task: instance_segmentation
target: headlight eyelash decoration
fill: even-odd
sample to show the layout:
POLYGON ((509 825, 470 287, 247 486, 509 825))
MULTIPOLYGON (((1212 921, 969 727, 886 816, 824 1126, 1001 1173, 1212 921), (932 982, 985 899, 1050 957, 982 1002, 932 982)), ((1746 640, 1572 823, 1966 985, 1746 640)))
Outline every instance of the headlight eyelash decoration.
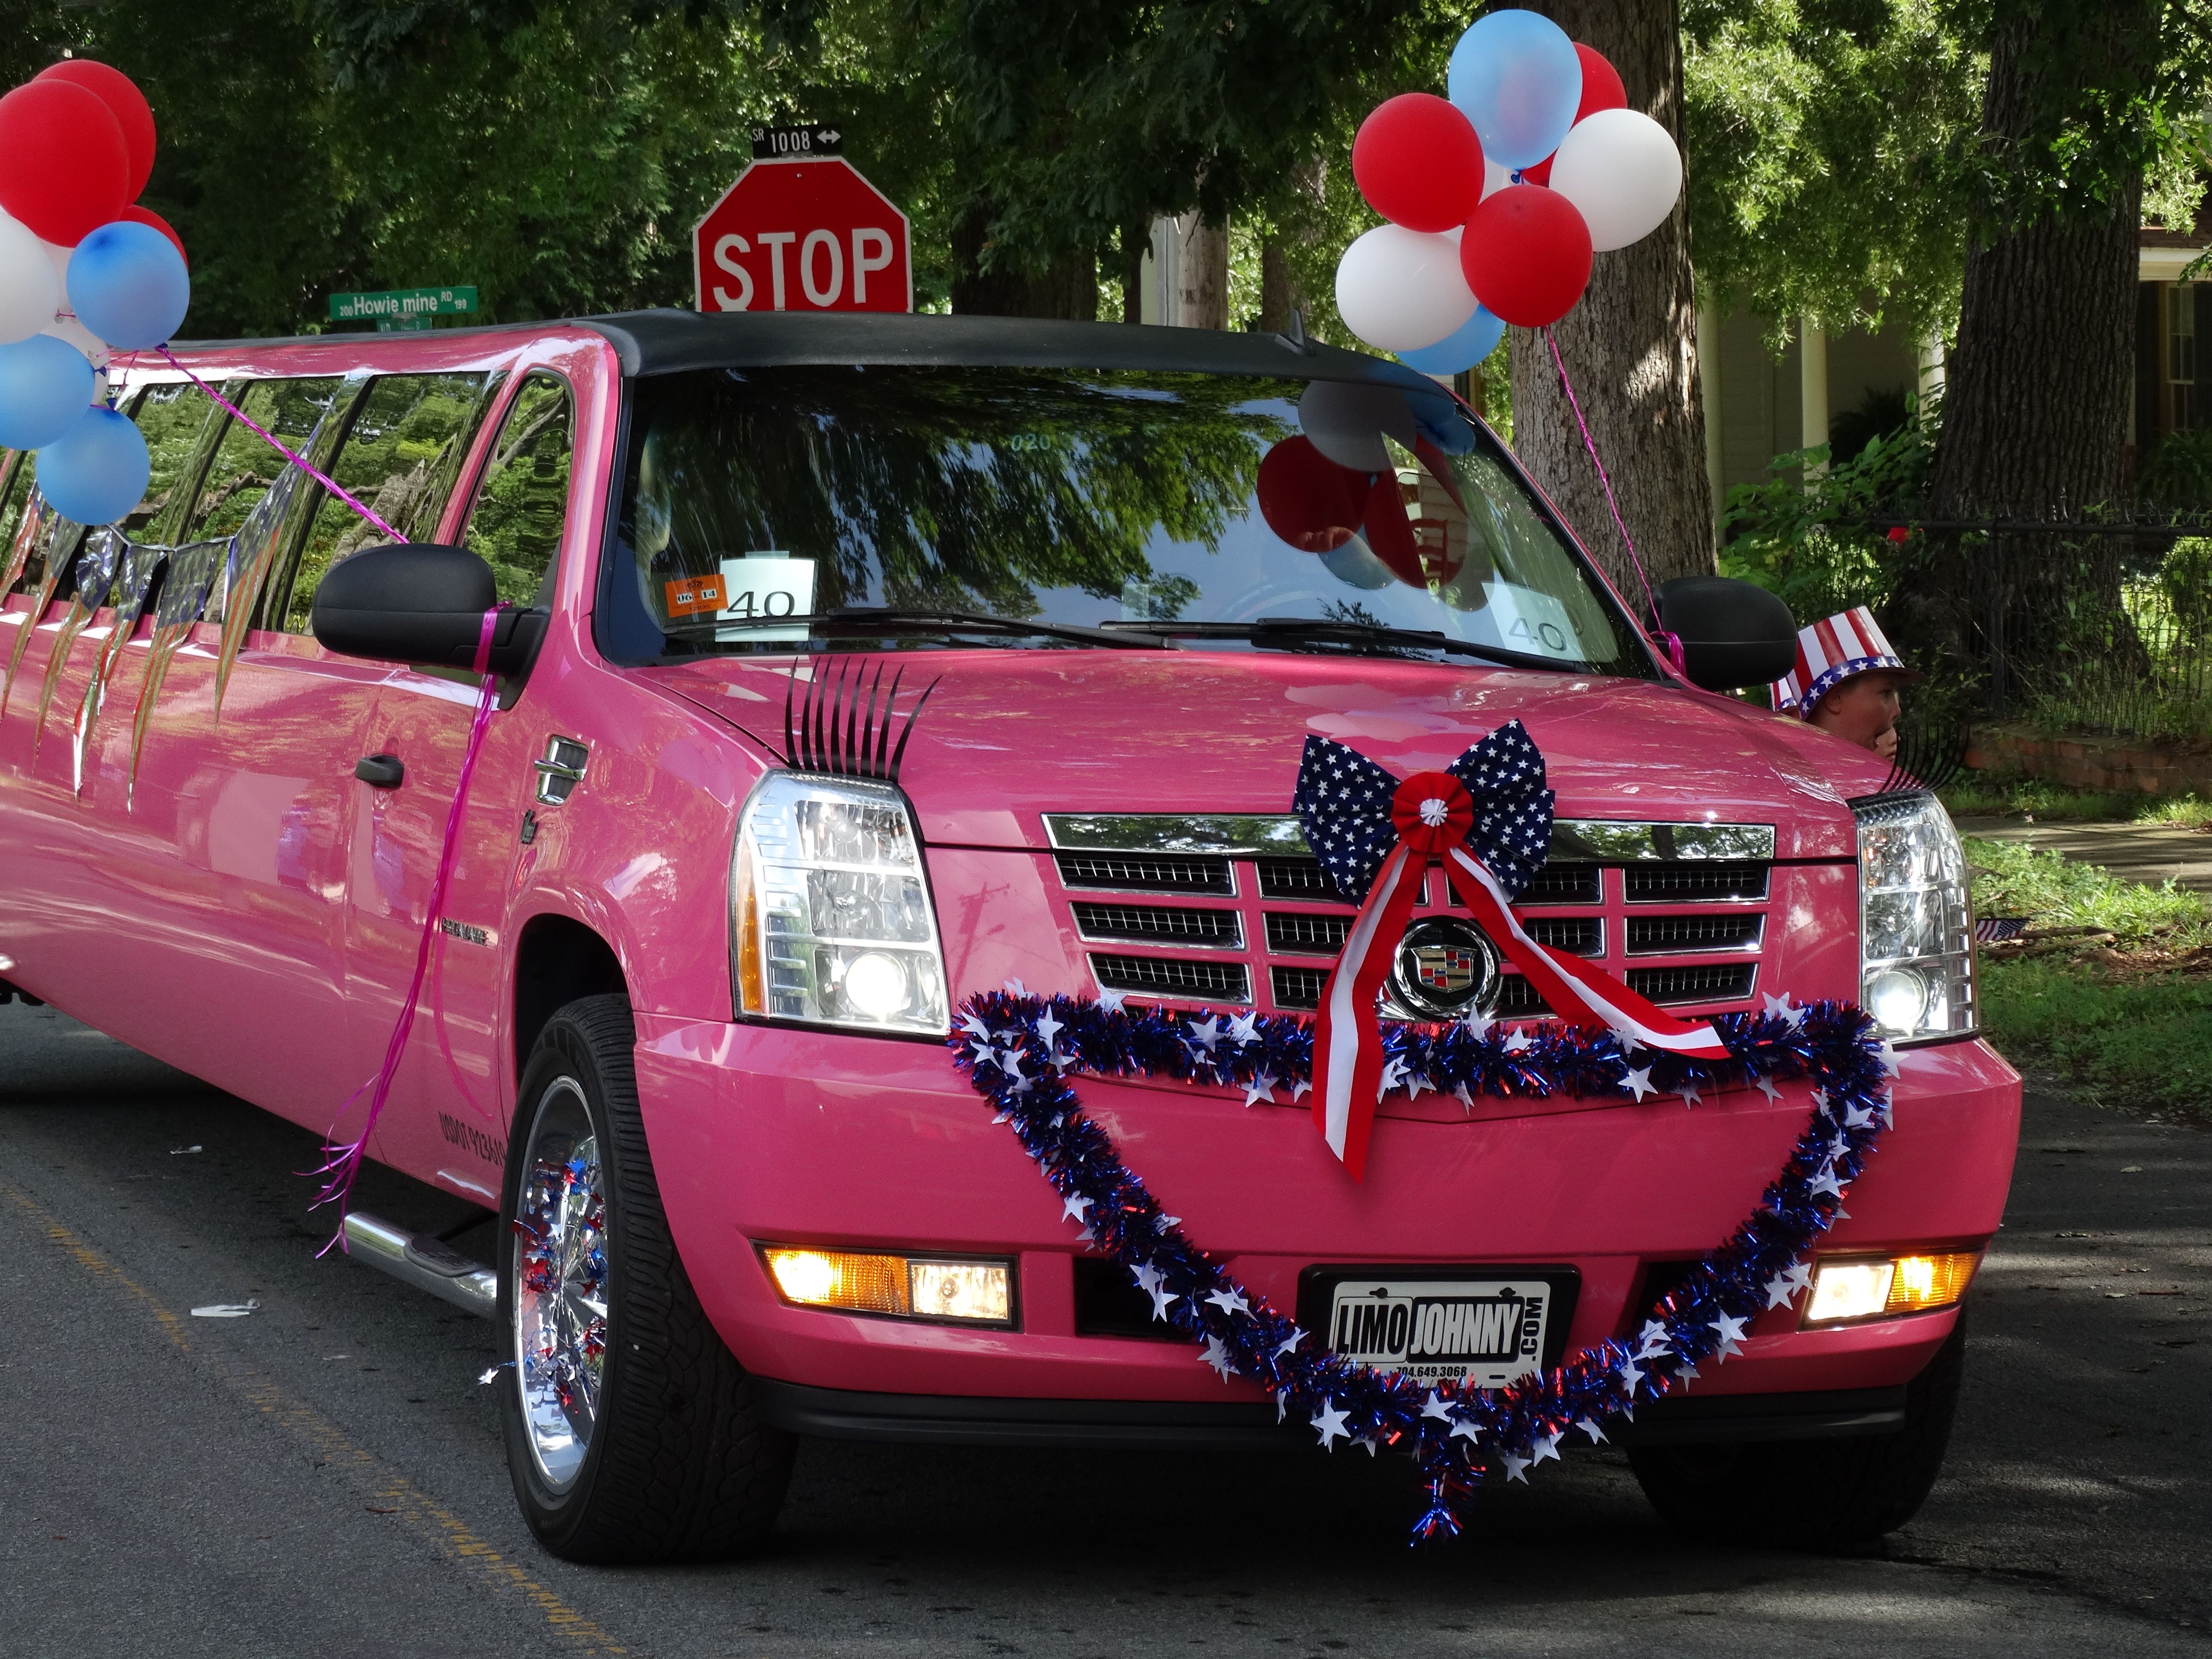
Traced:
POLYGON ((1578 1431, 1595 1444, 1607 1424, 1735 1353, 1760 1310, 1791 1304, 1808 1285, 1810 1246, 1839 1218, 1841 1199, 1888 1123, 1895 1054, 1855 1005, 1770 999, 1767 1012, 1715 1018, 1729 1058, 1710 1061, 1652 1051, 1640 1067, 1612 1032, 1462 1024, 1443 1028, 1386 1022, 1384 1091, 1433 1090, 1462 1099, 1591 1092, 1679 1095, 1691 1104, 1705 1085, 1747 1085, 1778 1098, 1772 1079, 1810 1079, 1814 1110, 1787 1163, 1736 1231, 1650 1310, 1637 1338, 1600 1342, 1535 1376, 1499 1389, 1424 1384, 1349 1362, 1243 1285, 1188 1239, 1080 1103, 1069 1074, 1163 1076, 1245 1091, 1246 1104, 1310 1088, 1314 1023, 1294 1016, 1126 1008, 1121 999, 1041 998, 1014 989, 969 998, 951 1039, 957 1062, 1053 1186, 1085 1243, 1115 1260, 1152 1299, 1155 1316, 1204 1347, 1201 1363, 1256 1382, 1275 1397, 1279 1421, 1295 1413, 1331 1451, 1339 1441, 1409 1449, 1429 1496, 1414 1541, 1457 1534, 1455 1505, 1478 1489, 1486 1457, 1519 1480, 1578 1431))

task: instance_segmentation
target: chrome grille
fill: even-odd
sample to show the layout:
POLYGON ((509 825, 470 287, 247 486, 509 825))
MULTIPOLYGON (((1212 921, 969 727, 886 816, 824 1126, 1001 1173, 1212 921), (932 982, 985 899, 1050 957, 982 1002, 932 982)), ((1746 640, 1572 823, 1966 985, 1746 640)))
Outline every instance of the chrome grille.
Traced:
POLYGON ((1316 859, 1264 859, 1255 861, 1259 893, 1265 898, 1343 903, 1349 904, 1316 859))
POLYGON ((1629 902, 1689 902, 1722 899, 1749 900, 1764 899, 1767 895, 1769 866, 1763 862, 1691 862, 1634 865, 1624 869, 1626 901, 1629 902))
POLYGON ((1315 953, 1334 955, 1342 950, 1351 924, 1352 915, 1301 915, 1269 912, 1265 917, 1267 949, 1272 952, 1302 954, 1315 953))
POLYGON ((1176 943, 1212 948, 1238 949, 1243 943, 1239 913, 1230 909, 1080 902, 1070 905, 1079 932, 1085 939, 1176 943))
MULTIPOLYGON (((1098 987, 1148 999, 1310 1011, 1318 1006, 1333 959, 1341 949, 1354 913, 1288 822, 1230 817, 1177 819, 1139 817, 1046 820, 1056 844, 1049 857, 1060 879, 1061 925, 1082 941, 1098 987), (1215 896, 1213 904, 1148 902, 1146 895, 1215 896)), ((1583 821, 1555 828, 1552 857, 1514 905, 1523 930, 1543 945, 1600 963, 1653 1001, 1676 1006, 1720 1007, 1746 1004, 1758 987, 1773 833, 1760 826, 1641 825, 1583 821)), ((1544 1018, 1553 1012, 1519 973, 1508 968, 1494 1013, 1508 1020, 1544 1018)), ((1462 913, 1438 872, 1431 874, 1415 914, 1462 913)))
POLYGON ((1089 957, 1092 970, 1102 988, 1179 1000, 1250 1002, 1249 973, 1243 963, 1093 953, 1089 957))
POLYGON ((1063 853, 1056 857, 1061 880, 1068 887, 1145 891, 1168 891, 1227 894, 1234 891, 1226 859, 1203 857, 1145 856, 1063 853))
POLYGON ((1743 1000, 1752 996, 1757 968, 1751 963, 1629 969, 1624 976, 1629 987, 1658 1005, 1743 1000))
POLYGON ((1603 921, 1597 917, 1522 917, 1523 930, 1538 943, 1562 951, 1586 957, 1596 957, 1602 954, 1603 921))
POLYGON ((1630 954, 1657 954, 1751 949, 1759 944, 1763 932, 1764 915, 1736 913, 1712 915, 1633 916, 1627 920, 1626 949, 1630 954))

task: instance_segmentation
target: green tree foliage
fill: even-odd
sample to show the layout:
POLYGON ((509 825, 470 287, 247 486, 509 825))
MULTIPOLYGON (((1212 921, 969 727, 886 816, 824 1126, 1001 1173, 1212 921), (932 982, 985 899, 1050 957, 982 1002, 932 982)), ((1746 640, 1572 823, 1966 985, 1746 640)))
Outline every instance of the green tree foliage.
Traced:
POLYGON ((193 260, 194 305, 185 331, 200 338, 322 328, 331 291, 462 282, 479 287, 486 322, 690 301, 690 228, 747 161, 750 122, 834 118, 850 129, 847 154, 916 220, 917 299, 941 303, 949 279, 937 94, 925 83, 900 0, 841 5, 797 47, 761 18, 709 6, 662 9, 617 0, 114 0, 102 7, 30 0, 0 42, 0 75, 23 81, 68 51, 110 61, 137 80, 154 105, 163 142, 144 200, 178 226, 193 260))
POLYGON ((1986 57, 1972 29, 1941 0, 1686 0, 1683 25, 1692 247, 1701 276, 1724 301, 1781 319, 1810 314, 1833 331, 1896 320, 1921 331, 1955 311, 1966 229, 1960 206, 1964 152, 1979 119, 1986 57))

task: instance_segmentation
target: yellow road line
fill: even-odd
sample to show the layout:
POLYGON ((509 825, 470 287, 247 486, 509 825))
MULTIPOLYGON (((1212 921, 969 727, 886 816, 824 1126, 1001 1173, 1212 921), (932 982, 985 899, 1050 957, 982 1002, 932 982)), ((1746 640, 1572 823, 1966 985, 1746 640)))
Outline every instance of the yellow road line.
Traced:
POLYGON ((9 1184, 0 1182, 0 1190, 42 1228, 47 1238, 92 1276, 125 1291, 147 1310, 168 1340, 234 1394, 313 1448, 328 1468, 355 1470, 373 1490, 377 1508, 389 1509, 408 1525, 428 1534, 476 1581, 497 1595, 519 1593, 541 1610, 546 1624, 576 1653, 624 1654, 628 1651, 592 1620, 567 1606, 556 1593, 532 1577, 526 1569, 475 1534, 467 1523, 367 1450, 352 1443, 343 1431, 305 1402, 292 1397, 265 1375, 236 1370, 213 1355, 193 1350, 185 1322, 41 1205, 9 1184))

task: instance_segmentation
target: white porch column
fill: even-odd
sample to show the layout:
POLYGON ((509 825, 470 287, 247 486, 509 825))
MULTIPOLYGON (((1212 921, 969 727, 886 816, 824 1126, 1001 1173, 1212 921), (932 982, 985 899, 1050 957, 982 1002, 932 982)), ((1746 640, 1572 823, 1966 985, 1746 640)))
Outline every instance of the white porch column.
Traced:
POLYGON ((1721 316, 1714 302, 1701 299, 1696 313, 1698 368, 1704 420, 1705 463, 1717 546, 1725 504, 1723 428, 1723 386, 1721 361, 1721 316))
POLYGON ((1946 382, 1946 360, 1944 342, 1941 332, 1932 331, 1919 344, 1917 355, 1919 393, 1923 401, 1940 394, 1946 382))
MULTIPOLYGON (((1829 410, 1826 334, 1820 325, 1808 316, 1801 318, 1800 333, 1802 433, 1800 448, 1809 448, 1827 443, 1829 437, 1829 410)), ((1820 464, 1806 468, 1808 478, 1825 474, 1827 465, 1820 464)))

